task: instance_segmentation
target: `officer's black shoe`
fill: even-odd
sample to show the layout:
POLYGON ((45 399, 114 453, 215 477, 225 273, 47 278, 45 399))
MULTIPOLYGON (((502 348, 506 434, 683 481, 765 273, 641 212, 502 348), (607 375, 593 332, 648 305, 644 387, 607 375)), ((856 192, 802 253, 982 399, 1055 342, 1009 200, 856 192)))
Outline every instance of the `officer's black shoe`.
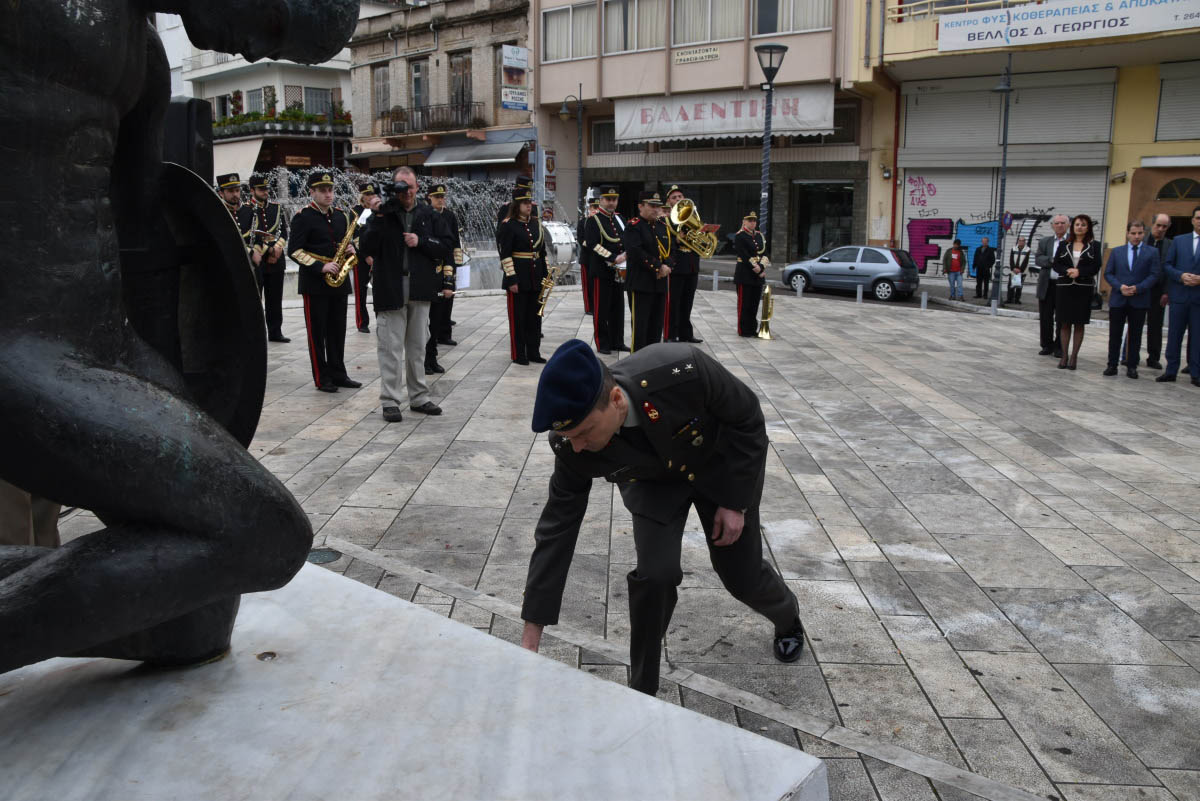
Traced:
POLYGON ((598 348, 597 351, 600 354, 607 355, 611 355, 613 351, 611 349, 603 348, 598 348))
POLYGON ((280 335, 269 337, 269 342, 286 343, 291 342, 291 339, 287 337, 280 335))
POLYGON ((387 422, 399 422, 403 421, 402 412, 399 407, 393 406, 387 406, 382 409, 383 419, 387 422))
POLYGON ((431 401, 427 401, 419 406, 410 406, 411 410, 424 414, 433 416, 442 415, 442 409, 431 401))
POLYGON ((425 365, 425 374, 427 375, 445 373, 445 368, 438 363, 434 362, 434 363, 425 365))
POLYGON ((1151 369, 1159 370, 1163 369, 1162 363, 1158 361, 1148 361, 1146 366, 1151 369))
POLYGON ((526 358, 522 357, 515 360, 513 362, 519 365, 526 366, 531 362, 526 358))
POLYGON ((359 333, 370 333, 370 331, 369 326, 361 326, 357 328, 357 329, 359 333))
POLYGON ((347 378, 336 380, 333 382, 337 387, 352 388, 359 388, 363 385, 357 381, 347 378))
POLYGON ((454 340, 450 338, 444 339, 438 339, 438 344, 449 346, 456 346, 458 343, 454 340))
POLYGON ((1194 386, 1196 386, 1200 387, 1200 378, 1192 378, 1190 383, 1194 386))
POLYGON ((1109 366, 1103 372, 1103 376, 1113 376, 1117 375, 1118 371, 1117 367, 1109 366))
POLYGON ((804 629, 798 618, 793 627, 788 633, 781 635, 776 635, 773 646, 774 656, 778 661, 786 663, 794 662, 800 658, 804 639, 804 629))
POLYGON ((1039 351, 1038 355, 1042 355, 1044 356, 1053 354, 1053 350, 1050 348, 1043 348, 1039 351))
POLYGON ((624 344, 613 346, 612 350, 619 352, 631 352, 630 347, 624 344))
POLYGON ((1139 378, 1138 373, 1136 366, 1127 367, 1126 374, 1128 378, 1135 379, 1139 378))
POLYGON ((1174 382, 1177 380, 1175 374, 1165 374, 1156 377, 1155 381, 1159 383, 1168 382, 1174 382))
POLYGON ((527 357, 531 363, 543 364, 547 362, 547 360, 539 355, 527 357))
POLYGON ((679 340, 686 343, 699 344, 703 342, 703 340, 695 337, 679 340))
POLYGON ((322 384, 317 387, 319 391, 331 393, 338 392, 338 387, 332 384, 322 384))

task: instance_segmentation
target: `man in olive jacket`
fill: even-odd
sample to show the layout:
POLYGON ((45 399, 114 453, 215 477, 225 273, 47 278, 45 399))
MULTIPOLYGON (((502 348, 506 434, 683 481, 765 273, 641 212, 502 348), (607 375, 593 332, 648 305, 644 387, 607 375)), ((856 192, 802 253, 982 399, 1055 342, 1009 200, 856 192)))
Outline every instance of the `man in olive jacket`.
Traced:
POLYGON ((627 575, 631 626, 631 687, 651 695, 658 691, 660 647, 674 609, 682 576, 680 560, 682 536, 691 506, 695 507, 704 530, 712 564, 729 593, 774 623, 774 656, 785 663, 798 660, 804 639, 795 596, 763 557, 759 513, 768 444, 763 414, 756 394, 703 351, 686 343, 656 343, 616 363, 610 372, 585 342, 571 339, 558 348, 540 376, 532 423, 534 432, 552 431, 548 441, 556 456, 547 502, 537 524, 522 613, 526 624, 521 645, 536 652, 543 626, 557 624, 565 583, 594 477, 617 484, 626 507, 632 514, 637 567, 627 575))
POLYGON ((429 327, 430 302, 439 294, 449 298, 453 293, 455 279, 438 269, 438 265, 451 258, 450 234, 441 218, 430 206, 417 204, 418 181, 411 168, 402 166, 393 173, 394 188, 402 181, 408 188, 394 193, 368 221, 366 230, 361 237, 361 258, 372 257, 373 303, 377 320, 377 351, 381 372, 380 394, 383 416, 389 423, 402 420, 400 404, 404 394, 399 381, 404 376, 410 409, 424 414, 437 415, 442 411, 431 399, 425 378, 424 361, 429 327))

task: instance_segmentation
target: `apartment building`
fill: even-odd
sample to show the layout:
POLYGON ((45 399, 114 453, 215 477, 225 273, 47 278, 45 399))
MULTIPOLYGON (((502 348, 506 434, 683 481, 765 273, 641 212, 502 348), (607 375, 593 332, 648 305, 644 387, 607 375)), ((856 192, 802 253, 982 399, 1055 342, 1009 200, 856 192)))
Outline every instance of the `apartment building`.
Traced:
POLYGON ((350 162, 364 173, 405 164, 422 167, 422 173, 436 177, 451 176, 472 179, 513 179, 519 174, 531 174, 536 157, 537 137, 526 81, 528 1, 524 0, 418 0, 414 3, 392 3, 385 14, 362 18, 350 42, 352 87, 356 106, 350 162))
MULTIPOLYGON (((237 172, 244 177, 280 166, 299 169, 324 165, 343 166, 350 149, 354 106, 350 89, 350 50, 345 48, 329 61, 314 66, 269 59, 250 62, 239 56, 194 48, 188 41, 177 16, 159 14, 157 23, 172 65, 172 92, 205 99, 212 105, 215 173, 237 172)), ((360 18, 386 13, 393 7, 393 3, 362 0, 360 18)))
POLYGON ((1200 3, 1190 0, 1164 4, 1129 2, 1097 4, 1058 0, 1031 2, 1023 0, 864 0, 864 14, 855 17, 851 32, 859 53, 846 77, 850 89, 873 99, 876 141, 891 146, 874 151, 870 198, 872 243, 895 243, 910 251, 922 270, 938 261, 954 237, 973 248, 985 234, 995 242, 1006 212, 1012 215, 1012 230, 1031 237, 1047 234, 1052 214, 1085 212, 1101 222, 1096 234, 1109 246, 1123 243, 1126 220, 1167 212, 1175 222, 1172 234, 1190 230, 1187 219, 1200 200, 1200 105, 1193 90, 1200 75, 1200 3), (1002 112, 1008 95, 1006 183, 1002 208, 999 196, 1005 126, 1002 112), (1007 84, 1003 77, 1011 54, 1012 74, 1007 84))
POLYGON ((543 174, 545 189, 572 218, 577 211, 579 187, 611 182, 622 189, 621 211, 632 215, 638 190, 679 185, 697 204, 703 221, 721 225, 720 239, 737 231, 746 212, 759 209, 765 96, 754 46, 768 42, 788 47, 776 79, 769 195, 771 255, 778 262, 868 237, 868 186, 873 109, 867 96, 843 89, 843 78, 856 51, 846 32, 859 3, 844 0, 532 0, 531 27, 536 64, 533 78, 542 148, 553 154, 554 176, 543 174))

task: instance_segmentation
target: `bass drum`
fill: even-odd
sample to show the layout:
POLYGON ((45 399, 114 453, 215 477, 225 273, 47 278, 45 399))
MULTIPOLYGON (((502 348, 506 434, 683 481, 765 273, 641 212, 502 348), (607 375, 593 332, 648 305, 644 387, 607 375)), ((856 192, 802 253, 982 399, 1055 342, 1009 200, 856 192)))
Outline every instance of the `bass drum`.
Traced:
POLYGON ((578 262, 579 248, 574 229, 569 223, 558 221, 542 222, 546 237, 547 265, 552 266, 572 265, 578 262))

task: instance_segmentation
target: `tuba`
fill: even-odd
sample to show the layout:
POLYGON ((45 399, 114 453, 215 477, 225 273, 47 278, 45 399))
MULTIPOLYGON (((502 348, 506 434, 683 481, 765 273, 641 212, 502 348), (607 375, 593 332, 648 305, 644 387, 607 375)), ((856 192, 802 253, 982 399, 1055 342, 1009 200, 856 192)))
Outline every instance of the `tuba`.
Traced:
POLYGON ((372 214, 371 209, 365 209, 360 216, 352 220, 343 239, 340 243, 334 256, 331 261, 339 265, 339 271, 336 275, 324 274, 326 284, 334 288, 342 286, 350 272, 357 264, 357 255, 346 256, 346 250, 354 236, 359 225, 364 224, 372 214))
POLYGON ((772 340, 773 337, 770 331, 770 322, 773 316, 774 299, 770 284, 766 284, 762 296, 762 317, 756 335, 758 339, 772 340))
POLYGON ((677 236, 686 246, 695 251, 703 258, 711 258, 715 252, 718 244, 716 234, 706 229, 700 218, 694 202, 684 197, 670 211, 670 221, 675 228, 677 236))

